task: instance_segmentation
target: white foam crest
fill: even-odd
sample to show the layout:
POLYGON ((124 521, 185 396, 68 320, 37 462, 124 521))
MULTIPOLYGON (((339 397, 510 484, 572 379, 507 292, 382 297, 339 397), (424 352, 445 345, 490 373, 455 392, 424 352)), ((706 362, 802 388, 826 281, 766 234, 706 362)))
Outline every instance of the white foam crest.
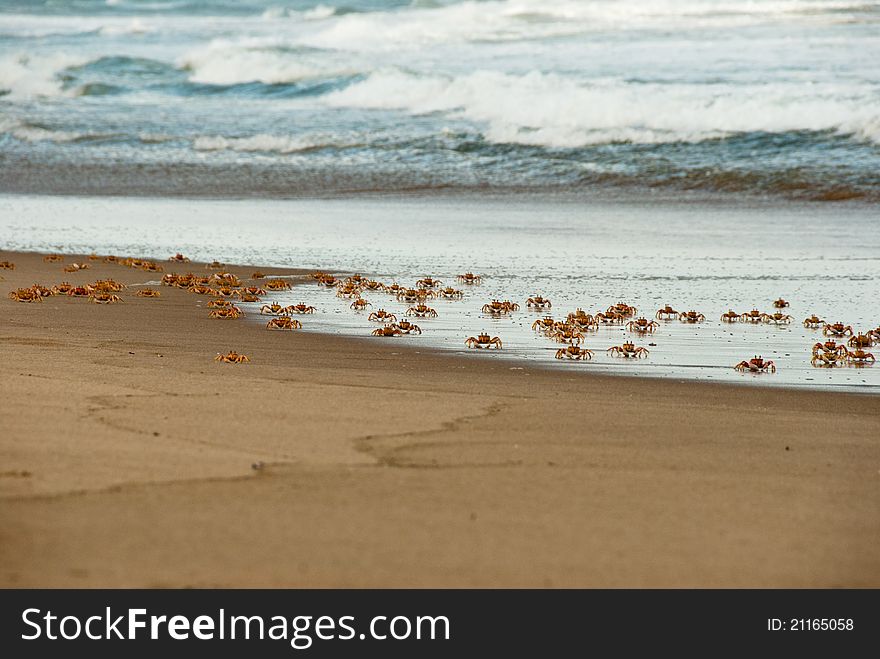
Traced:
MULTIPOLYGON (((618 31, 651 29, 676 30, 705 27, 731 27, 771 21, 816 20, 827 21, 827 12, 860 11, 866 6, 862 0, 755 0, 746 2, 734 0, 620 0, 616 2, 584 2, 580 0, 514 0, 481 2, 471 1, 430 7, 416 6, 405 11, 356 13, 341 16, 324 30, 304 37, 304 42, 318 47, 348 50, 383 51, 457 41, 508 41, 557 37, 609 30, 618 31)), ((838 12, 833 20, 841 20, 838 12)))
POLYGON ((71 131, 58 131, 47 129, 41 127, 28 125, 16 119, 0 119, 0 133, 12 135, 15 139, 28 142, 39 142, 48 141, 60 143, 73 141, 89 135, 71 131))
POLYGON ((66 95, 57 74, 69 67, 84 63, 83 59, 60 54, 35 56, 22 53, 0 58, 0 91, 6 92, 6 98, 15 100, 66 95))
POLYGON ((806 88, 801 84, 763 85, 632 84, 617 80, 583 83, 560 75, 535 72, 518 76, 483 70, 459 77, 419 76, 396 70, 386 70, 374 73, 365 80, 326 96, 324 101, 332 106, 403 110, 413 114, 444 113, 483 124, 486 139, 499 143, 513 143, 565 148, 612 142, 648 143, 682 141, 702 141, 736 133, 762 131, 770 132, 835 130, 844 133, 860 132, 867 138, 876 138, 878 117, 867 108, 877 107, 877 100, 851 90, 806 88))
POLYGON ((137 18, 133 18, 128 23, 117 23, 101 26, 98 31, 100 34, 108 36, 144 34, 152 31, 155 29, 137 18))
POLYGON ((199 136, 193 142, 193 148, 198 151, 226 151, 249 152, 270 152, 284 154, 293 153, 327 145, 327 140, 318 136, 306 137, 284 136, 265 134, 259 134, 247 137, 199 136))
POLYGON ((329 18, 336 14, 336 8, 320 4, 310 9, 299 11, 287 7, 275 6, 271 6, 264 10, 261 16, 264 20, 274 20, 287 18, 292 19, 298 19, 308 21, 317 21, 329 18))
POLYGON ((337 65, 327 59, 310 58, 303 54, 280 49, 278 43, 261 39, 235 41, 215 40, 206 47, 189 52, 178 61, 179 66, 190 70, 189 80, 197 83, 225 85, 253 82, 260 82, 266 84, 283 84, 319 78, 353 75, 358 71, 345 64, 337 65))

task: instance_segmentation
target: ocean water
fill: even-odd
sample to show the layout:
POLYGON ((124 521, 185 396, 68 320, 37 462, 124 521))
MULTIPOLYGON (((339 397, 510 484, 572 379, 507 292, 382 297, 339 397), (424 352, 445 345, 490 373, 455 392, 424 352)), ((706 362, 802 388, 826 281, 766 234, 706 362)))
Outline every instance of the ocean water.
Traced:
POLYGON ((615 188, 718 193, 736 199, 752 197, 880 201, 880 3, 863 0, 223 0, 0 0, 0 191, 290 196, 339 191, 422 189, 562 189, 569 191, 615 188))
MULTIPOLYGON (((400 316, 408 306, 383 293, 365 293, 373 308, 360 314, 349 309, 350 302, 303 276, 293 291, 266 296, 283 304, 306 302, 319 310, 302 318, 304 331, 331 332, 429 350, 450 350, 477 359, 500 359, 516 368, 538 363, 555 368, 617 374, 880 393, 880 366, 819 368, 810 366, 810 349, 823 335, 800 324, 811 314, 864 331, 880 326, 880 224, 873 209, 865 206, 783 202, 740 204, 584 202, 577 197, 478 195, 456 197, 293 200, 196 200, 0 195, 0 249, 129 255, 163 260, 179 251, 197 260, 259 265, 269 275, 273 266, 331 270, 410 286, 428 274, 466 292, 463 301, 428 301, 439 313, 436 319, 414 319, 424 334, 390 339, 370 337, 369 311, 383 308, 400 316), (553 357, 560 345, 532 331, 531 324, 545 313, 528 311, 524 301, 537 293, 552 300, 550 314, 560 319, 579 307, 592 314, 622 300, 649 318, 666 303, 681 311, 697 310, 707 317, 698 326, 666 321, 651 337, 635 337, 620 327, 606 327, 587 335, 584 345, 597 353, 591 362, 559 363, 553 357), (720 315, 728 310, 773 312, 772 302, 780 296, 789 301, 793 323, 783 326, 720 323, 720 315), (777 362, 776 374, 740 374, 731 367, 758 354, 777 362), (647 359, 614 359, 605 350, 629 338, 651 351, 647 359), (490 318, 480 308, 494 298, 515 300, 523 308, 507 317, 490 318), (502 351, 467 350, 464 339, 484 331, 503 340, 502 351), (470 271, 484 276, 481 286, 464 286, 454 281, 457 274, 470 271)), ((245 305, 248 316, 239 322, 266 323, 255 305, 245 305)), ((167 263, 166 271, 187 272, 187 266, 167 263)), ((296 334, 278 333, 278 341, 296 340, 296 334)), ((144 284, 159 277, 144 273, 144 284)), ((193 295, 194 306, 206 300, 193 295)))

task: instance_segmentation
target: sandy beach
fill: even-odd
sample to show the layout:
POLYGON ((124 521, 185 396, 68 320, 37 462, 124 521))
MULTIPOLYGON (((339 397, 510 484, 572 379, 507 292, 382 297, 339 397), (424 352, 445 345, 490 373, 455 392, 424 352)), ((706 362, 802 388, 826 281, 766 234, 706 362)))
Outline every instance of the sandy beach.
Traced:
MULTIPOLYGON (((211 320, 202 297, 163 286, 160 299, 135 298, 136 286, 160 276, 101 262, 72 275, 37 254, 0 252, 16 269, 2 271, 0 407, 0 584, 6 587, 420 587, 860 587, 880 585, 880 398, 875 396, 607 376, 415 349, 404 338, 389 340, 268 331, 246 320, 211 320), (97 305, 61 296, 26 305, 6 298, 7 291, 32 284, 85 283, 108 276, 127 284, 122 305, 97 305), (216 363, 214 355, 231 349, 250 355, 246 366, 216 363)), ((166 266, 166 270, 205 272, 203 264, 166 266)), ((228 270, 244 278, 258 268, 230 266, 228 270)), ((267 274, 298 275, 296 271, 262 268, 267 274)))

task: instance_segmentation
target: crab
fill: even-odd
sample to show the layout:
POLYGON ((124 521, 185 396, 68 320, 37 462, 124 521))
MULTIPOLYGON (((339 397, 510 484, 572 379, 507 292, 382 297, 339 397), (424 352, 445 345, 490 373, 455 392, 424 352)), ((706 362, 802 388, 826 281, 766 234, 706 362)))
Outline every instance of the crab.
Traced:
POLYGON ((426 288, 431 289, 438 288, 442 286, 442 281, 433 278, 429 276, 427 276, 415 282, 418 288, 426 288))
POLYGON ((219 272, 210 276, 209 280, 226 286, 237 287, 241 287, 241 280, 235 275, 228 272, 219 272))
POLYGON ((240 301, 244 302, 253 303, 258 302, 261 300, 260 296, 252 294, 246 293, 241 293, 239 296, 240 301))
POLYGON ((420 334, 422 333, 421 328, 417 325, 413 324, 408 321, 404 319, 397 323, 396 322, 396 327, 401 330, 404 334, 408 334, 413 333, 420 334))
POLYGON ((94 303, 105 304, 121 303, 123 301, 121 297, 112 293, 98 292, 89 296, 89 301, 94 303))
POLYGON ((243 312, 237 307, 233 305, 226 307, 216 308, 210 312, 209 317, 217 319, 236 319, 242 316, 243 312))
POLYGON ((438 297, 449 300, 460 300, 463 296, 463 292, 459 290, 455 289, 451 287, 447 287, 438 291, 438 297))
POLYGON ((381 282, 373 280, 367 280, 361 283, 365 290, 374 291, 380 291, 384 289, 384 286, 381 282))
POLYGON ((728 311, 722 314, 720 318, 721 322, 732 323, 736 322, 740 320, 741 315, 731 309, 728 310, 728 311))
POLYGON ((659 320, 672 320, 679 316, 680 312, 677 311, 668 304, 656 312, 655 317, 659 320))
POLYGON ((30 288, 21 288, 13 291, 9 293, 9 298, 18 302, 42 302, 44 297, 36 291, 30 288))
POLYGON ((609 306, 605 313, 610 314, 617 313, 624 318, 627 318, 635 316, 637 312, 637 308, 621 302, 617 302, 619 303, 609 306))
POLYGON ((585 360, 591 360, 593 356, 593 352, 578 345, 570 345, 556 351, 555 356, 556 359, 585 360))
POLYGON ((157 290, 150 288, 143 288, 136 293, 137 297, 146 297, 153 298, 161 296, 161 292, 157 290))
POLYGON ((429 307, 423 303, 407 308, 406 315, 409 316, 413 316, 423 318, 436 318, 438 314, 433 308, 429 307))
POLYGON ((291 307, 284 307, 277 303, 273 303, 268 305, 266 304, 262 305, 260 309, 260 314, 265 315, 289 315, 291 307))
POLYGON ((388 312, 381 308, 379 310, 371 313, 368 318, 369 321, 391 323, 396 322, 397 318, 395 314, 388 312))
POLYGON ((141 263, 139 267, 143 270, 149 272, 160 272, 165 271, 163 267, 151 261, 146 261, 141 263))
POLYGON ((462 283, 470 285, 477 285, 482 283, 482 275, 476 275, 470 272, 466 272, 468 273, 461 274, 457 276, 457 280, 462 283))
POLYGON ((810 329, 817 329, 821 326, 825 325, 827 322, 814 314, 807 318, 803 322, 803 327, 810 329))
POLYGON ((848 362, 857 365, 865 365, 872 364, 876 361, 873 354, 860 348, 848 352, 846 358, 848 362))
POLYGON ((832 324, 825 324, 822 331, 824 335, 828 336, 841 337, 853 334, 852 326, 844 325, 840 322, 832 324))
POLYGON ((251 275, 251 279, 255 280, 259 280, 265 278, 266 275, 263 272, 259 271, 254 271, 251 275))
POLYGON ((70 273, 77 272, 81 270, 88 269, 90 266, 86 263, 72 263, 64 267, 64 272, 70 273))
POLYGON ((626 326, 628 330, 638 333, 653 333, 660 325, 655 321, 649 321, 643 317, 637 319, 629 322, 626 326))
POLYGON ((476 337, 469 337, 465 343, 470 348, 484 348, 488 349, 493 348, 498 349, 502 349, 502 340, 498 337, 490 337, 488 333, 483 332, 476 337))
POLYGON ((788 302, 782 298, 779 298, 773 302, 773 306, 778 309, 782 309, 786 308, 790 306, 789 302, 788 302))
POLYGON ((793 318, 791 316, 778 311, 772 314, 765 314, 764 319, 764 323, 772 323, 777 325, 784 324, 789 324, 793 318))
POLYGON ((428 289, 400 289, 397 293, 396 297, 399 302, 410 303, 418 303, 437 296, 434 292, 428 289))
POLYGON ((245 363, 250 362, 249 357, 243 354, 236 353, 235 351, 231 351, 226 354, 217 353, 215 360, 226 363, 245 363))
POLYGON ((68 282, 64 282, 52 287, 52 291, 53 295, 65 295, 74 288, 73 285, 68 282))
POLYGON ((9 261, 0 261, 0 269, 9 270, 14 270, 15 268, 15 264, 9 261))
POLYGON ((206 306, 210 308, 227 308, 235 305, 229 300, 224 298, 218 298, 212 300, 208 302, 206 306))
POLYGON ((343 298, 359 298, 361 290, 357 285, 350 283, 346 283, 338 286, 336 296, 343 298))
POLYGON ((67 293, 68 296, 75 297, 90 297, 93 291, 90 286, 77 286, 70 289, 67 293))
POLYGON ((88 259, 91 261, 96 261, 101 260, 102 257, 93 252, 88 255, 88 259))
POLYGON ((864 334, 860 332, 853 336, 847 341, 847 346, 854 348, 867 348, 872 347, 875 341, 873 337, 869 334, 864 334))
POLYGON ((273 279, 267 280, 264 284, 264 289, 273 291, 288 290, 291 288, 290 284, 282 279, 273 279))
POLYGON ((493 300, 491 303, 485 304, 482 308, 483 313, 495 315, 503 315, 519 309, 519 305, 509 301, 503 301, 493 300))
POLYGON ((334 276, 330 275, 322 275, 318 280, 318 284, 327 287, 332 287, 337 284, 337 280, 334 276))
POLYGON ((764 321, 764 318, 769 314, 763 313, 756 309, 754 309, 749 312, 746 312, 740 315, 740 320, 743 322, 759 323, 764 321))
POLYGON ((215 260, 210 263, 206 265, 206 269, 223 269, 227 266, 225 264, 220 262, 216 260, 215 260))
POLYGON ((119 292, 126 288, 126 285, 111 279, 97 280, 92 286, 95 289, 104 292, 119 292))
POLYGON ((705 320, 705 316, 701 313, 700 313, 693 310, 679 314, 679 319, 681 322, 692 323, 701 323, 705 320))
POLYGON ((64 258, 62 255, 56 254, 50 254, 43 257, 43 261, 50 263, 59 262, 63 262, 64 258))
POLYGON ((161 284, 167 286, 174 286, 178 284, 183 276, 179 275, 175 273, 168 273, 163 276, 161 280, 161 284))
POLYGON ((833 367, 840 363, 844 363, 849 353, 844 346, 839 346, 840 350, 817 350, 814 348, 811 360, 812 366, 822 366, 833 367))
POLYGON ((744 372, 747 371, 754 373, 769 372, 776 372, 776 367, 774 362, 770 360, 765 360, 761 357, 756 355, 750 360, 741 362, 734 366, 735 370, 744 372))
POLYGON ((571 325, 563 323, 557 323, 552 331, 548 332, 548 336, 554 340, 560 343, 580 344, 583 340, 583 336, 579 329, 571 325))
POLYGON ((108 255, 104 257, 104 261, 107 263, 118 263, 120 258, 114 255, 108 255))
POLYGON ((554 328, 556 322, 552 316, 546 316, 533 322, 532 329, 536 331, 549 332, 554 328))
POLYGON ((610 313, 598 312, 594 318, 596 324, 611 325, 615 324, 619 325, 624 323, 625 317, 618 313, 610 313))
POLYGON ((646 348, 636 346, 631 342, 628 341, 619 346, 613 346, 606 350, 611 356, 617 356, 629 358, 634 357, 639 358, 648 356, 649 352, 646 348))
POLYGON ((330 275, 322 271, 315 271, 309 275, 311 278, 317 281, 321 281, 321 280, 326 277, 330 275))
POLYGON ((384 286, 384 291, 395 296, 402 291, 407 289, 396 283, 392 283, 392 284, 384 286))
POLYGON ((168 258, 168 262, 187 263, 191 260, 180 253, 176 253, 176 254, 168 258))
POLYGON ((351 303, 350 308, 357 311, 361 311, 373 305, 370 302, 362 298, 357 298, 351 303))
POLYGON ((372 331, 371 336, 388 337, 394 337, 403 335, 404 333, 397 325, 393 324, 388 324, 381 328, 372 331))
POLYGON ((814 356, 821 353, 834 353, 840 355, 846 355, 847 350, 844 344, 838 344, 833 340, 828 340, 823 343, 819 342, 815 343, 812 349, 812 353, 814 356))
POLYGON ((302 324, 297 320, 293 319, 288 316, 283 316, 270 319, 266 325, 267 329, 285 330, 302 329, 302 324))
POLYGON ((873 338, 874 341, 880 343, 880 326, 878 326, 878 327, 868 332, 868 335, 873 338))
POLYGON ((193 284, 186 289, 190 292, 201 295, 210 295, 215 296, 219 293, 213 288, 205 285, 193 284))
POLYGON ((298 304, 287 307, 287 309, 295 313, 302 314, 313 314, 317 310, 315 307, 307 305, 304 303, 298 303, 298 304))
POLYGON ((219 286, 216 290, 217 294, 223 297, 238 297, 241 293, 236 289, 232 288, 228 286, 219 286))
POLYGON ((548 309, 552 308, 552 304, 550 300, 543 297, 539 295, 537 295, 528 298, 526 302, 529 308, 542 309, 548 309))
POLYGON ((240 293, 242 294, 246 294, 259 296, 266 295, 267 291, 265 289, 258 287, 252 286, 250 287, 245 287, 241 288, 240 293))

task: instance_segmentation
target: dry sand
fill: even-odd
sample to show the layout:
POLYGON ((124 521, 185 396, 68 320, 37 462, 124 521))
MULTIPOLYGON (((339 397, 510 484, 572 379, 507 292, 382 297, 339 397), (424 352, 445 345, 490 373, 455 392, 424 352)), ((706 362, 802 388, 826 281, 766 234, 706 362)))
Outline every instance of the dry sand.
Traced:
MULTIPOLYGON (((315 586, 414 587, 582 586, 593 587, 880 586, 880 397, 596 376, 588 371, 560 371, 484 358, 417 353, 402 339, 351 340, 309 333, 268 332, 246 320, 210 320, 202 297, 162 286, 161 299, 137 299, 131 286, 123 294, 125 304, 103 306, 61 296, 26 305, 5 297, 13 287, 110 277, 134 285, 160 276, 98 262, 85 272, 69 274, 35 254, 0 253, 18 266, 0 281, 0 584, 9 587, 315 586), (238 366, 215 363, 214 354, 231 349, 249 354, 253 363, 238 366)), ((246 277, 253 267, 228 269, 246 277)))

